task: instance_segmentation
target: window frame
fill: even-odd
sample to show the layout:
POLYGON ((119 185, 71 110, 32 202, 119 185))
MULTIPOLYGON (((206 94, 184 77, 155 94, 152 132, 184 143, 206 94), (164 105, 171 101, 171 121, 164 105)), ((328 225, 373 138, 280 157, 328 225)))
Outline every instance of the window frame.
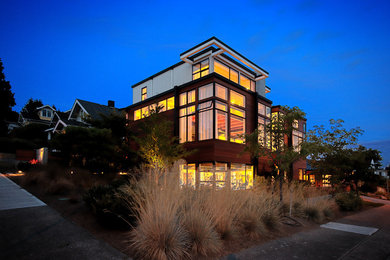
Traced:
POLYGON ((142 88, 141 89, 141 101, 143 101, 147 99, 147 86, 146 86, 142 88), (145 93, 144 91, 145 89, 145 93))

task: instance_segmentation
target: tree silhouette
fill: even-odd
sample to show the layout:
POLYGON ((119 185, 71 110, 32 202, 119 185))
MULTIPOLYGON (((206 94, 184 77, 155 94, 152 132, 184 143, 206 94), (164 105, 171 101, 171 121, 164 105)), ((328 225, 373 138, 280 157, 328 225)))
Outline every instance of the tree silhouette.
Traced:
POLYGON ((5 80, 5 76, 3 72, 4 67, 2 62, 0 58, 0 136, 4 136, 6 135, 8 131, 7 127, 6 120, 9 120, 12 115, 12 108, 15 104, 14 93, 12 93, 11 88, 10 82, 5 80))

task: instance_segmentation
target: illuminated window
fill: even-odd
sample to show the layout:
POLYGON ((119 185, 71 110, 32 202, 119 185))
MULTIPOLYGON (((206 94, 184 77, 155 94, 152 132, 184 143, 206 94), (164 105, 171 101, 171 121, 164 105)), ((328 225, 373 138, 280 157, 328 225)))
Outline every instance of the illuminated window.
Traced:
POLYGON ((293 127, 297 129, 298 127, 298 120, 294 120, 293 125, 293 127))
POLYGON ((195 164, 183 164, 181 165, 180 166, 180 185, 183 186, 194 188, 195 188, 195 183, 196 169, 195 164))
POLYGON ((225 163, 216 163, 215 166, 215 185, 217 189, 221 189, 225 187, 226 185, 227 168, 227 164, 225 163))
POLYGON ((141 114, 142 118, 150 116, 149 115, 149 108, 147 105, 145 108, 144 106, 141 110, 141 114))
POLYGON ((158 112, 165 112, 166 110, 166 106, 167 100, 163 100, 159 102, 158 103, 159 108, 160 106, 160 111, 158 112))
POLYGON ((230 90, 230 102, 231 104, 243 107, 245 107, 245 96, 238 93, 232 90, 230 90))
POLYGON ((175 105, 174 97, 170 97, 172 98, 168 98, 167 101, 167 110, 169 110, 174 109, 175 105))
POLYGON ((194 80, 207 75, 209 74, 209 60, 207 59, 203 61, 194 65, 193 66, 193 80, 194 80))
POLYGON ((265 116, 266 114, 266 106, 260 103, 258 103, 258 114, 265 116))
POLYGON ((262 146, 265 146, 266 144, 266 132, 265 123, 265 119, 261 117, 258 117, 258 122, 259 142, 262 146))
POLYGON ((215 89, 215 93, 216 97, 223 99, 223 100, 227 100, 227 88, 217 83, 216 84, 215 89))
POLYGON ((179 97, 179 105, 182 106, 187 104, 187 93, 185 92, 186 93, 181 93, 179 97))
POLYGON ((138 120, 141 119, 141 109, 138 109, 134 111, 134 120, 138 120))
POLYGON ((196 94, 195 96, 196 91, 194 90, 187 92, 188 96, 187 95, 187 100, 188 104, 195 102, 196 94))
POLYGON ((143 87, 145 88, 142 88, 141 93, 141 101, 145 100, 147 97, 147 87, 143 87))
POLYGON ((230 108, 230 113, 241 117, 245 117, 245 112, 244 110, 233 107, 230 108))
POLYGON ((216 117, 215 126, 215 138, 221 140, 227 140, 227 105, 220 102, 216 101, 215 106, 216 110, 215 111, 216 114, 215 119, 216 117))
POLYGON ((292 133, 292 146, 293 146, 295 151, 298 152, 300 152, 301 148, 301 143, 302 143, 304 138, 304 134, 302 132, 295 130, 293 130, 292 133))
POLYGON ((243 135, 245 131, 245 119, 231 114, 230 117, 230 142, 243 143, 244 141, 243 135))
POLYGON ((198 89, 198 99, 200 100, 208 98, 213 96, 213 85, 211 82, 210 84, 203 86, 198 89))
POLYGON ((322 175, 322 186, 325 187, 331 187, 331 175, 322 175))
POLYGON ((198 126, 199 132, 199 141, 203 140, 212 139, 213 137, 213 105, 212 101, 208 101, 210 102, 205 102, 198 105, 199 115, 199 128, 198 126))
POLYGON ((253 166, 251 166, 243 164, 238 164, 232 163, 231 166, 231 188, 234 190, 243 190, 253 188, 253 166))
POLYGON ((179 133, 180 143, 187 142, 195 141, 195 126, 196 122, 195 111, 195 106, 191 106, 189 107, 180 109, 179 114, 180 115, 179 122, 179 133))
POLYGON ((203 163, 199 164, 199 184, 202 188, 202 186, 207 187, 213 187, 214 177, 214 168, 212 163, 203 163))
POLYGON ((244 87, 249 90, 254 91, 255 91, 255 82, 242 74, 240 74, 240 85, 244 87))
POLYGON ((311 175, 310 176, 310 184, 314 185, 315 183, 315 175, 313 174, 311 175))
POLYGON ((298 179, 300 180, 304 180, 304 176, 303 169, 299 169, 299 178, 298 179))
POLYGON ((215 72, 236 83, 238 83, 238 72, 234 70, 229 67, 218 61, 215 61, 214 64, 214 72, 215 72))

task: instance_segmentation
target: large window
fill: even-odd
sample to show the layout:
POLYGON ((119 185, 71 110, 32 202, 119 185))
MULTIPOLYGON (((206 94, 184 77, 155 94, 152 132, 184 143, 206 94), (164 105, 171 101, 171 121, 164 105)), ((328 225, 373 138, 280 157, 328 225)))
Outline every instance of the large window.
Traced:
POLYGON ((198 126, 199 132, 199 141, 205 140, 214 138, 213 137, 213 102, 211 101, 207 101, 209 102, 204 102, 198 105, 199 117, 199 128, 198 126))
POLYGON ((245 107, 245 96, 238 93, 238 92, 231 90, 230 91, 230 102, 231 104, 243 107, 245 107))
POLYGON ((271 108, 263 104, 259 103, 258 104, 258 114, 259 114, 266 117, 270 117, 271 109, 271 108))
POLYGON ((214 177, 214 168, 212 163, 203 163, 199 164, 199 182, 200 186, 213 187, 214 177))
POLYGON ((187 142, 195 141, 195 127, 196 123, 195 110, 195 106, 191 106, 184 108, 180 109, 179 127, 180 131, 179 135, 180 141, 180 143, 187 142))
POLYGON ((254 91, 255 91, 255 82, 242 74, 240 74, 240 85, 244 87, 249 90, 254 91))
POLYGON ((185 92, 180 94, 179 99, 179 105, 181 106, 195 102, 195 98, 196 98, 195 94, 195 90, 193 90, 191 91, 185 92))
POLYGON ((194 80, 207 75, 209 74, 209 59, 207 59, 205 60, 200 62, 194 65, 193 66, 193 80, 194 80))
POLYGON ((231 188, 234 190, 241 190, 253 188, 253 166, 251 166, 243 164, 238 164, 232 163, 231 166, 231 188))
POLYGON ((216 82, 215 89, 215 96, 224 100, 227 100, 227 88, 217 83, 216 82))
POLYGON ((145 100, 147 97, 147 87, 143 87, 141 90, 141 101, 145 100))
POLYGON ((180 165, 180 184, 181 186, 195 188, 196 172, 196 168, 195 164, 184 164, 180 165))
POLYGON ((225 187, 226 187, 227 166, 227 164, 225 163, 216 163, 215 166, 215 184, 217 189, 221 189, 225 187))
POLYGON ((215 72, 227 78, 236 83, 238 83, 238 72, 231 68, 218 61, 215 61, 214 64, 214 72, 215 72))
POLYGON ((221 102, 217 101, 215 101, 215 138, 221 140, 227 140, 227 105, 221 102))
POLYGON ((213 96, 213 83, 210 83, 210 84, 203 86, 198 89, 198 99, 201 100, 208 98, 213 96))
POLYGON ((296 130, 293 130, 292 133, 292 144, 296 152, 300 152, 301 148, 301 144, 303 141, 304 137, 304 133, 301 132, 296 130))
POLYGON ((230 107, 230 140, 231 142, 242 143, 244 142, 244 138, 243 136, 245 132, 245 111, 241 109, 233 107, 230 107))
POLYGON ((148 106, 143 107, 134 111, 134 121, 138 120, 142 118, 148 117, 151 111, 156 109, 156 105, 158 105, 160 108, 161 109, 157 112, 165 112, 165 111, 174 109, 175 104, 174 99, 174 97, 172 97, 167 99, 159 101, 158 103, 152 104, 148 106))

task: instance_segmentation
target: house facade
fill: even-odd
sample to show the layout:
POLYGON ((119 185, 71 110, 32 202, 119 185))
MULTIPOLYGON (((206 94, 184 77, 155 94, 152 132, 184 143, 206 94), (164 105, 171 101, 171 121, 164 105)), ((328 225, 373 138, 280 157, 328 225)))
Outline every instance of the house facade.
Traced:
MULTIPOLYGON (((279 106, 272 107, 272 101, 265 96, 271 91, 265 82, 269 75, 267 71, 255 64, 215 37, 208 40, 180 54, 180 62, 133 85, 133 104, 125 109, 127 118, 130 124, 136 124, 148 116, 149 112, 157 106, 162 106, 161 115, 165 120, 171 120, 174 126, 172 132, 187 149, 196 151, 186 158, 186 164, 181 165, 180 180, 182 185, 193 187, 209 186, 217 188, 248 189, 252 187, 255 175, 265 175, 273 170, 265 158, 254 159, 247 153, 242 153, 244 146, 243 134, 252 132, 257 128, 264 130, 266 125, 270 122, 272 115, 281 111, 279 106)), ((297 122, 291 140, 285 140, 295 146, 304 138, 306 121, 297 122)), ((306 161, 301 161, 293 164, 294 178, 299 179, 299 173, 304 171, 306 167, 306 161)), ((271 145, 264 131, 259 131, 263 133, 259 141, 271 145)))

